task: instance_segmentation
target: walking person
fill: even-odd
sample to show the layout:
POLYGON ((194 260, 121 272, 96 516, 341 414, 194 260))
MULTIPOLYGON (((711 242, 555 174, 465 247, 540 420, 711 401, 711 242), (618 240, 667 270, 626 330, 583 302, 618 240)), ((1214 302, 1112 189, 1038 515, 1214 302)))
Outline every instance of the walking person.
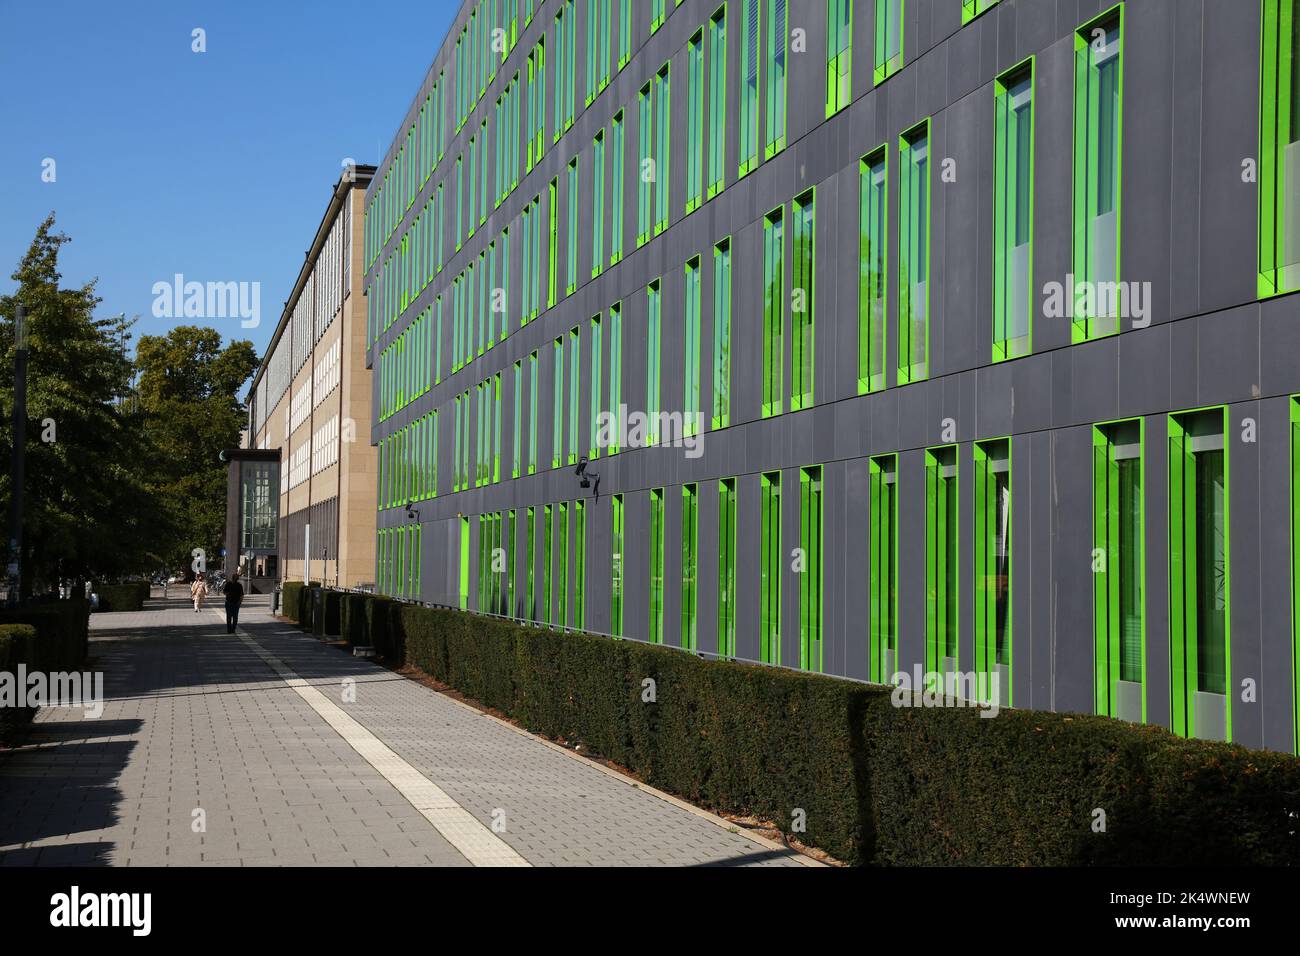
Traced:
POLYGON ((207 592, 207 588, 203 572, 198 572, 194 581, 191 586, 191 595, 193 599, 195 612, 197 613, 201 610, 205 600, 207 592))
POLYGON ((236 571, 222 588, 225 598, 226 621, 227 633, 234 634, 238 625, 238 615, 244 594, 244 590, 238 579, 238 575, 236 571))

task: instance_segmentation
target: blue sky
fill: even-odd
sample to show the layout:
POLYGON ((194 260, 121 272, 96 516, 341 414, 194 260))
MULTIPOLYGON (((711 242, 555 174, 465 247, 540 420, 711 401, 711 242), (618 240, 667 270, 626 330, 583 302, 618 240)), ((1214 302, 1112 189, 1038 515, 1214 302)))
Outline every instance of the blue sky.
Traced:
POLYGON ((75 0, 0 1, 0 295, 14 291, 11 275, 44 215, 54 210, 58 227, 72 238, 60 257, 65 285, 76 285, 98 276, 99 315, 140 314, 136 334, 158 334, 185 321, 153 318, 153 284, 183 272, 187 280, 261 282, 261 325, 243 330, 237 318, 211 321, 228 337, 250 338, 261 353, 275 326, 346 157, 378 163, 459 8, 459 0, 386 0, 381 4, 277 0, 75 0), (206 30, 207 53, 192 52, 192 29, 206 30), (44 159, 56 160, 56 182, 42 182, 44 159))

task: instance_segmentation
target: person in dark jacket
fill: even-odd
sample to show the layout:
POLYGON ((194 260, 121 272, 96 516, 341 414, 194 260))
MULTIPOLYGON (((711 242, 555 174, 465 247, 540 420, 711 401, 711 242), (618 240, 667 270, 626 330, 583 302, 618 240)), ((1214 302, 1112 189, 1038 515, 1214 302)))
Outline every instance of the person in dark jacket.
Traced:
POLYGON ((234 634, 238 624, 238 616, 244 593, 243 585, 239 582, 237 572, 226 582, 222 589, 225 599, 226 621, 227 633, 234 634))

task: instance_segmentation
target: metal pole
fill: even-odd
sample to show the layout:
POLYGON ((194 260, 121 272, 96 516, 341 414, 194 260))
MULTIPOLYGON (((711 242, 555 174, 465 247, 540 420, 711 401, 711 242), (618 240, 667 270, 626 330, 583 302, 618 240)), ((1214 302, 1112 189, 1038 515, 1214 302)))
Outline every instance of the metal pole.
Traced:
POLYGON ((26 381, 28 352, 25 323, 26 318, 24 305, 17 304, 15 316, 15 365, 12 456, 10 561, 8 567, 10 586, 8 601, 10 605, 16 604, 21 596, 21 562, 26 410, 26 381))

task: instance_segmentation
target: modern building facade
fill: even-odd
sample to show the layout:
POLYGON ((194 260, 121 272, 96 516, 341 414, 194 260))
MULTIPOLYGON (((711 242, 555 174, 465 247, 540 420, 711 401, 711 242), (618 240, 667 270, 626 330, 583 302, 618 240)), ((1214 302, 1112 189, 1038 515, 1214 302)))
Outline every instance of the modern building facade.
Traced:
POLYGON ((232 465, 241 468, 239 502, 240 556, 253 555, 249 573, 277 580, 317 580, 347 588, 374 584, 376 453, 365 435, 371 418, 371 384, 366 362, 366 321, 361 279, 365 190, 376 169, 372 166, 348 166, 334 187, 329 203, 249 393, 249 424, 245 441, 251 450, 278 451, 275 466, 254 455, 231 455, 232 465))
POLYGON ((898 671, 973 676, 977 694, 1011 706, 1094 713, 1163 725, 1179 733, 1294 751, 1297 737, 1296 551, 1300 456, 1300 146, 1296 0, 635 0, 482 0, 462 6, 367 193, 365 275, 379 473, 377 572, 381 589, 393 595, 881 683, 898 671))

